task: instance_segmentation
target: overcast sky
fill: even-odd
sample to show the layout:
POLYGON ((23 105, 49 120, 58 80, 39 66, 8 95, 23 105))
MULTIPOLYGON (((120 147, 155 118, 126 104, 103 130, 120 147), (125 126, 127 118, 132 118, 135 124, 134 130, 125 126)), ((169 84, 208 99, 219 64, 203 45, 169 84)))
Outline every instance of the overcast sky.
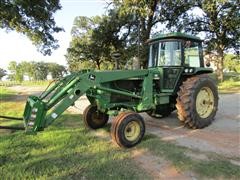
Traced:
POLYGON ((32 45, 31 41, 24 36, 15 32, 6 33, 5 30, 0 29, 0 67, 6 69, 7 69, 8 65, 10 61, 14 60, 18 62, 23 61, 32 61, 32 60, 36 61, 55 62, 66 66, 66 61, 64 56, 69 45, 71 38, 70 32, 72 27, 73 21, 76 16, 87 16, 91 17, 92 16, 104 14, 107 10, 105 8, 106 4, 104 0, 59 0, 62 6, 62 10, 60 10, 55 14, 55 18, 57 25, 64 28, 66 32, 57 33, 56 37, 59 41, 60 48, 54 51, 51 56, 44 56, 36 50, 36 47, 32 45))

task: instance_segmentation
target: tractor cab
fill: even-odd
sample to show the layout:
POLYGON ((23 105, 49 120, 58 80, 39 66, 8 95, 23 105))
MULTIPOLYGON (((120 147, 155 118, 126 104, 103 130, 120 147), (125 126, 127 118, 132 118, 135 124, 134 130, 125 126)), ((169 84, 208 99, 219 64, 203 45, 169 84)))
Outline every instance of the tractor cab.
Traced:
POLYGON ((161 34, 154 37, 148 41, 150 47, 149 50, 149 55, 148 66, 150 69, 154 69, 158 71, 158 75, 155 73, 156 77, 160 79, 159 85, 161 93, 175 93, 175 95, 178 90, 179 84, 181 82, 181 78, 198 74, 205 73, 207 71, 211 72, 210 68, 204 68, 203 58, 202 41, 200 38, 181 33, 171 33, 166 35, 161 34))
POLYGON ((161 34, 154 37, 148 41, 150 46, 149 53, 149 57, 148 66, 149 68, 154 67, 163 67, 172 66, 179 67, 177 66, 186 67, 204 67, 203 58, 202 44, 202 40, 200 38, 193 36, 188 35, 181 33, 172 33, 164 35, 161 34))

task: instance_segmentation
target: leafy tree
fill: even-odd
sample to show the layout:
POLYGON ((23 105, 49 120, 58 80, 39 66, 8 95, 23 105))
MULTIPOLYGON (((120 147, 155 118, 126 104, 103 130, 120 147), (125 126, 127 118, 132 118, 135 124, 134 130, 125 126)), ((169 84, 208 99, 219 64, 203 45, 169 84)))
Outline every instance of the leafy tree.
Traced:
POLYGON ((67 73, 67 71, 65 67, 61 65, 59 65, 55 63, 47 63, 48 72, 50 73, 53 79, 59 78, 64 76, 63 75, 67 73))
POLYGON ((224 69, 228 69, 227 70, 236 72, 240 73, 240 60, 239 56, 231 54, 225 54, 224 57, 224 69))
POLYGON ((7 76, 7 71, 1 68, 0 69, 0 81, 6 74, 7 76))
POLYGON ((48 67, 46 63, 42 62, 36 62, 35 65, 35 69, 34 67, 35 73, 35 80, 45 80, 47 79, 48 71, 48 67))
POLYGON ((27 36, 38 48, 44 55, 50 55, 52 50, 58 48, 57 41, 53 36, 53 34, 62 31, 63 29, 56 26, 53 15, 57 10, 61 9, 61 4, 60 6, 59 0, 43 0, 39 1, 35 0, 2 0, 0 3, 0 28, 10 30, 14 30, 27 36))
POLYGON ((82 16, 80 16, 75 18, 74 23, 72 30, 72 37, 73 37, 69 47, 67 51, 67 55, 66 56, 68 61, 69 67, 71 71, 75 71, 79 68, 81 63, 85 61, 89 61, 93 63, 91 66, 97 67, 97 69, 100 69, 100 66, 102 62, 103 57, 110 56, 109 49, 109 47, 105 47, 102 43, 101 39, 103 39, 99 36, 93 35, 93 29, 100 25, 99 24, 102 19, 98 16, 97 16, 90 18, 82 16))
POLYGON ((169 0, 164 1, 154 0, 137 0, 133 1, 127 0, 120 1, 114 0, 111 5, 106 16, 89 18, 85 17, 77 17, 74 22, 72 33, 73 38, 66 57, 71 70, 73 69, 77 70, 78 62, 91 60, 89 61, 95 62, 99 70, 102 61, 110 61, 112 52, 118 51, 122 54, 121 61, 126 63, 127 59, 138 56, 141 60, 142 66, 146 66, 147 58, 147 51, 146 40, 149 39, 152 29, 161 23, 165 22, 169 27, 173 26, 173 21, 177 19, 177 17, 181 15, 190 8, 190 1, 182 0, 177 1, 177 2, 169 0))
POLYGON ((128 38, 125 39, 129 41, 127 44, 131 43, 131 47, 135 53, 135 57, 137 52, 141 62, 142 66, 146 67, 147 61, 148 52, 148 48, 146 45, 146 41, 150 38, 151 34, 155 34, 154 29, 157 29, 157 32, 162 31, 164 30, 168 32, 176 30, 176 25, 178 21, 179 17, 183 17, 187 16, 187 11, 192 8, 193 2, 190 0, 180 0, 176 1, 168 0, 137 0, 133 1, 129 0, 124 0, 120 1, 114 0, 113 6, 117 11, 118 16, 123 17, 121 16, 131 17, 131 20, 129 24, 129 18, 126 24, 120 29, 128 29, 128 38), (161 30, 159 28, 160 25, 161 30))
POLYGON ((22 67, 24 66, 22 66, 15 61, 11 61, 9 64, 8 68, 10 72, 9 78, 11 79, 9 80, 21 81, 19 82, 23 81, 24 69, 22 67))
POLYGON ((36 73, 36 62, 32 61, 33 62, 22 61, 22 62, 18 64, 22 65, 20 66, 24 68, 24 75, 27 75, 28 76, 30 80, 37 80, 36 73))
POLYGON ((197 6, 201 9, 203 13, 199 15, 190 15, 188 19, 185 19, 183 25, 187 31, 191 31, 194 33, 199 33, 204 32, 206 35, 205 41, 206 47, 206 52, 214 54, 217 56, 217 71, 218 79, 222 81, 223 79, 223 72, 224 52, 230 49, 234 49, 235 51, 239 50, 240 46, 240 8, 239 4, 234 0, 199 0, 197 6))

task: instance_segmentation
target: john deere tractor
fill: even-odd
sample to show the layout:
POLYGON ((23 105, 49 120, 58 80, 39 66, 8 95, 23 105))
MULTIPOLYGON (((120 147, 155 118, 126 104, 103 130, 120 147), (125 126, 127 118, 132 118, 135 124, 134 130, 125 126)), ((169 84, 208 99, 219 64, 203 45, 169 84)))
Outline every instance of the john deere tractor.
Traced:
POLYGON ((178 119, 189 128, 203 128, 209 125, 214 119, 218 105, 218 94, 215 82, 208 76, 214 71, 210 68, 205 68, 203 58, 202 41, 196 37, 180 33, 173 33, 164 35, 158 35, 148 41, 149 47, 148 69, 103 71, 83 70, 64 77, 49 88, 40 97, 32 96, 28 97, 23 117, 25 128, 28 133, 33 132, 42 131, 54 121, 70 106, 74 105, 74 102, 85 94, 90 103, 83 113, 84 124, 91 129, 97 129, 105 126, 109 119, 109 116, 113 116, 111 131, 111 135, 114 142, 123 147, 133 147, 141 141, 145 132, 145 127, 144 118, 138 113, 146 112, 153 117, 166 117, 177 108, 178 119))

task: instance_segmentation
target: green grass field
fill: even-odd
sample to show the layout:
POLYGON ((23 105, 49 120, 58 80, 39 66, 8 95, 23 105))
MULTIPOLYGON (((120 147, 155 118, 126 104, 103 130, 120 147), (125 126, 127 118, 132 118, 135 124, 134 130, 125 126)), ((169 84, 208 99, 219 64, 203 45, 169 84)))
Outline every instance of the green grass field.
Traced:
POLYGON ((218 84, 218 88, 220 93, 240 93, 240 74, 236 73, 228 73, 224 75, 224 81, 219 83, 218 84))
MULTIPOLYGON (((67 179, 146 179, 151 178, 131 160, 129 150, 121 149, 112 144, 111 141, 97 138, 93 133, 85 129, 83 124, 81 115, 65 114, 63 115, 46 130, 35 135, 25 135, 23 131, 12 132, 1 130, 0 135, 0 175, 1 179, 49 179, 47 178, 67 179)), ((16 95, 13 94, 7 90, 2 88, 1 95, 0 114, 2 115, 21 116, 24 108, 24 101, 15 102, 14 100, 16 95)), ((1 125, 13 125, 13 123, 2 122, 0 119, 1 125)))
POLYGON ((220 94, 221 93, 223 94, 228 93, 240 93, 240 81, 236 81, 238 82, 234 81, 230 80, 231 81, 225 81, 219 84, 218 89, 220 94))

